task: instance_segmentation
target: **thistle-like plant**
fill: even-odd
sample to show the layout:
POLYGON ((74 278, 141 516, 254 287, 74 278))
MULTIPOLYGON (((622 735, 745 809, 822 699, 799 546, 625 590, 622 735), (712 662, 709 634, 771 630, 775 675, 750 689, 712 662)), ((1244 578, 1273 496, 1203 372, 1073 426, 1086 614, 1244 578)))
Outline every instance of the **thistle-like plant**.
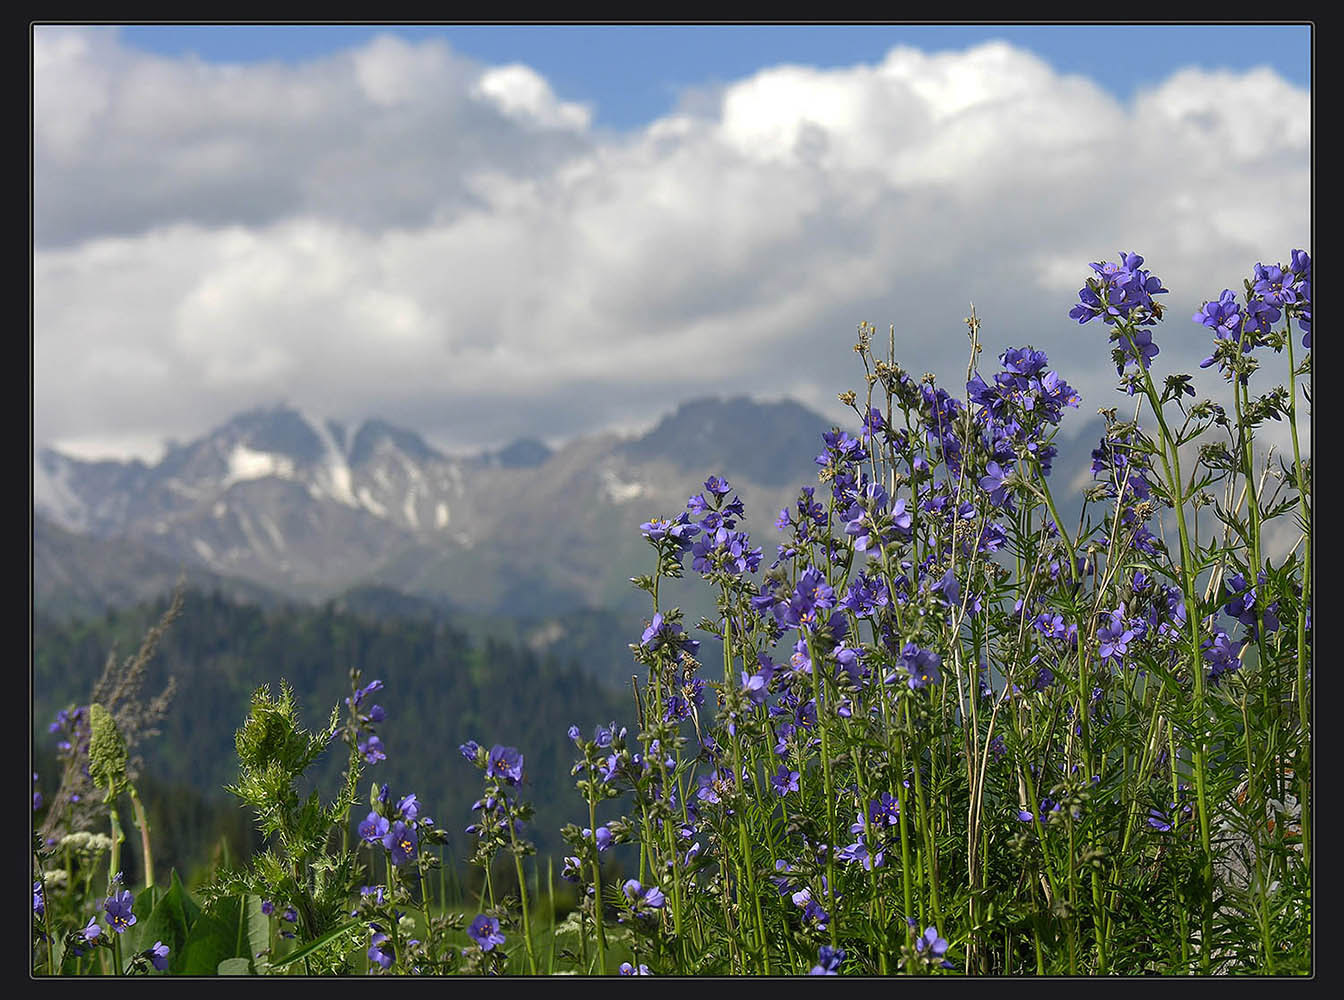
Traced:
POLYGON ((248 717, 234 739, 240 767, 239 780, 227 789, 255 811, 258 830, 270 843, 246 871, 223 872, 205 892, 211 900, 245 892, 284 901, 295 908, 304 939, 312 942, 349 923, 349 899, 359 879, 356 851, 335 845, 333 832, 343 824, 355 800, 361 769, 359 753, 352 749, 341 787, 333 801, 324 807, 317 789, 302 799, 297 788, 305 773, 329 747, 339 730, 339 712, 334 707, 327 727, 312 733, 301 726, 292 688, 282 680, 278 697, 266 685, 254 692, 248 717))

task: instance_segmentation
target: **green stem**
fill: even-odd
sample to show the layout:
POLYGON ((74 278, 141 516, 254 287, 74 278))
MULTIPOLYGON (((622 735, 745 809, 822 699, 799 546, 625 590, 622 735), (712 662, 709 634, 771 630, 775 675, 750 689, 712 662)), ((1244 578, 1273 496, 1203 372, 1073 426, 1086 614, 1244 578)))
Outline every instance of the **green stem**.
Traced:
POLYGON ((1307 668, 1306 615, 1311 606, 1312 556, 1311 517, 1306 503, 1307 490, 1301 456, 1296 417, 1296 369, 1291 322, 1289 322, 1287 348, 1290 373, 1290 400, 1288 418, 1293 445, 1295 478, 1298 491, 1298 508, 1306 532, 1303 566, 1302 593, 1297 622, 1297 658, 1296 698, 1299 728, 1303 744, 1296 757, 1294 768, 1299 784, 1299 824, 1302 842, 1302 860, 1309 877, 1312 863, 1311 840, 1311 735, 1306 672, 1307 668))
POLYGON ((593 839, 592 847, 593 853, 594 901, 594 919, 597 935, 599 975, 606 975, 607 969, 605 957, 606 945, 602 907, 602 896, 599 852, 597 846, 596 802, 591 783, 594 779, 590 771, 589 809, 590 823, 593 839))
POLYGON ((121 846, 125 839, 124 833, 121 826, 115 800, 109 795, 108 803, 112 843, 109 861, 108 883, 110 891, 113 880, 120 871, 121 846))
POLYGON ((134 786, 130 785, 129 790, 136 823, 141 836, 141 843, 145 872, 145 890, 152 889, 155 885, 153 861, 150 839, 150 826, 145 810, 134 786))
POLYGON ((1206 787, 1206 723, 1204 670, 1200 654, 1200 620, 1193 562, 1185 516, 1178 446, 1168 427, 1149 370, 1140 364, 1148 400, 1161 429, 1163 447, 1160 452, 1171 502, 1175 510, 1180 541, 1184 593, 1193 605, 1187 612, 1190 629, 1191 653, 1191 671, 1193 675, 1195 728, 1193 752, 1200 837, 1203 856, 1202 889, 1200 904, 1202 920, 1201 967, 1204 974, 1209 974, 1212 933, 1211 897, 1213 874, 1206 787))
POLYGON ((536 975, 537 969, 530 926, 530 909, 525 875, 523 869, 521 855, 519 851, 516 832, 512 818, 507 816, 516 870, 519 882, 523 929, 530 974, 536 975))

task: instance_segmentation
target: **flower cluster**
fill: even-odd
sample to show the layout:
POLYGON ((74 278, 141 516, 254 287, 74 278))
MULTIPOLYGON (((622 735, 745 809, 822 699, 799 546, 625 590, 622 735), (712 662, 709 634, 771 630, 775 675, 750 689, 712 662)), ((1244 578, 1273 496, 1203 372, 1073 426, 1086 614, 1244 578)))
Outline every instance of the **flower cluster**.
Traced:
POLYGON ((359 670, 351 670, 352 694, 345 699, 348 713, 345 735, 346 743, 357 748, 358 752, 369 765, 375 764, 386 759, 382 741, 374 729, 374 725, 383 722, 387 716, 382 705, 372 704, 366 709, 363 704, 367 697, 383 688, 383 681, 376 679, 364 686, 359 686, 360 674, 359 670))
POLYGON ((390 803, 388 786, 384 783, 371 798, 372 809, 358 828, 359 835, 364 843, 371 845, 379 844, 384 848, 391 863, 398 868, 417 860, 422 837, 428 834, 440 834, 431 818, 421 814, 419 801, 414 793, 404 796, 393 807, 390 803))
POLYGON ((1167 293, 1160 280, 1141 267, 1144 259, 1141 255, 1120 251, 1118 262, 1095 262, 1090 265, 1096 276, 1087 279, 1085 287, 1079 291, 1080 302, 1070 310, 1069 316, 1083 325, 1098 317, 1109 326, 1125 321, 1136 327, 1154 324, 1162 318, 1162 307, 1154 301, 1153 296, 1167 293))
POLYGON ((1217 300, 1207 301, 1191 319, 1214 332, 1214 351, 1199 364, 1202 369, 1217 365, 1226 379, 1239 378, 1243 386, 1256 366, 1242 357, 1262 346, 1271 346, 1277 351, 1284 341, 1274 338, 1273 327, 1285 316, 1296 318, 1303 333, 1303 346, 1310 349, 1312 308, 1311 293, 1311 259, 1305 251, 1293 250, 1289 264, 1255 264, 1253 278, 1245 281, 1245 303, 1241 305, 1232 289, 1224 289, 1217 300))

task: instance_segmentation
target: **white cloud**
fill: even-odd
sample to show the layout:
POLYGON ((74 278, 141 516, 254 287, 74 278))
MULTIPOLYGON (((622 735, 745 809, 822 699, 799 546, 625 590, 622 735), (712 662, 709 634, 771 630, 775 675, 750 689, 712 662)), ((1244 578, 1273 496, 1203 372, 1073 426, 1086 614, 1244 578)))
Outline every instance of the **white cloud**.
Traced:
POLYGON ((1235 74, 1182 71, 1126 106, 1083 77, 1059 75, 1040 59, 1001 43, 937 54, 894 48, 881 63, 828 71, 788 65, 762 71, 632 134, 594 133, 589 109, 559 99, 545 79, 526 66, 481 67, 433 41, 415 45, 390 37, 304 65, 219 66, 133 54, 109 32, 39 28, 35 42, 35 424, 39 444, 196 435, 245 407, 279 399, 349 420, 375 414, 423 428, 447 447, 497 443, 521 432, 549 437, 650 420, 688 395, 720 391, 771 397, 789 391, 840 419, 835 393, 861 381, 850 347, 859 320, 896 325, 902 363, 955 384, 964 371, 968 301, 984 319, 985 365, 1006 345, 1033 341, 1084 395, 1084 414, 1114 399, 1104 328, 1074 325, 1066 315, 1091 261, 1137 249, 1173 291, 1158 366, 1194 367, 1207 340, 1188 316, 1263 259, 1281 259, 1309 238, 1310 96, 1266 70, 1235 74))
POLYGON ((473 96, 486 98, 492 101, 508 116, 547 127, 583 130, 589 127, 591 116, 590 111, 580 104, 559 101, 544 78, 526 65, 511 64, 488 70, 482 74, 473 88, 473 96))

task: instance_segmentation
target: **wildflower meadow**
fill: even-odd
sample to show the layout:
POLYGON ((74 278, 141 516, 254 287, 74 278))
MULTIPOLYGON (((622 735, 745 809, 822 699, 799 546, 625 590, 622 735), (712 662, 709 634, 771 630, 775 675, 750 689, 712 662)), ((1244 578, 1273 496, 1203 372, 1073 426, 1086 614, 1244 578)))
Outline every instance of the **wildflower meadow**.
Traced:
MULTIPOLYGON (((1190 319, 1165 315, 1163 283, 1135 253, 1092 265, 1070 314, 1085 336, 1107 334, 1119 389, 1099 406, 1105 422, 1078 520, 1060 518, 1057 489, 1055 433, 1083 401, 1039 349, 982 343, 979 316, 966 319, 967 369, 939 377, 902 368, 892 332, 857 327, 858 388, 840 393, 855 422, 827 433, 791 507, 749 513, 720 468, 677 510, 619 527, 648 539, 648 572, 630 582, 649 598, 646 618, 630 624, 631 694, 626 717, 572 720, 572 821, 561 830, 566 853, 544 858, 533 847, 527 746, 504 746, 487 726, 459 748, 418 735, 439 770, 476 768, 481 792, 470 817, 438 813, 434 787, 390 788, 378 776, 397 699, 417 698, 371 664, 349 664, 349 693, 326 720, 304 720, 283 677, 257 690, 237 727, 235 795, 266 843, 192 888, 154 864, 155 833, 137 789, 136 742, 151 735, 154 711, 108 683, 50 724, 65 770, 59 793, 33 797, 31 967, 32 975, 440 975, 877 976, 1305 975, 1312 973, 1312 524, 1310 442, 1299 440, 1299 405, 1311 405, 1311 259, 1297 249, 1286 264, 1257 264, 1240 291, 1225 290, 1190 319), (1220 400, 1199 397, 1191 373, 1163 372, 1159 340, 1172 319, 1179 337, 1202 336, 1225 387, 1220 400), (716 612, 693 623, 666 600, 666 580, 697 576, 714 594, 716 612), (345 759, 339 787, 317 787, 311 768, 327 754, 345 759), (470 858, 444 857, 448 827, 470 834, 470 858), (451 873, 462 860, 481 873, 470 887, 451 873), (1266 447, 1269 426, 1292 446, 1266 447)), ((154 633, 128 671, 153 653, 154 633)))

